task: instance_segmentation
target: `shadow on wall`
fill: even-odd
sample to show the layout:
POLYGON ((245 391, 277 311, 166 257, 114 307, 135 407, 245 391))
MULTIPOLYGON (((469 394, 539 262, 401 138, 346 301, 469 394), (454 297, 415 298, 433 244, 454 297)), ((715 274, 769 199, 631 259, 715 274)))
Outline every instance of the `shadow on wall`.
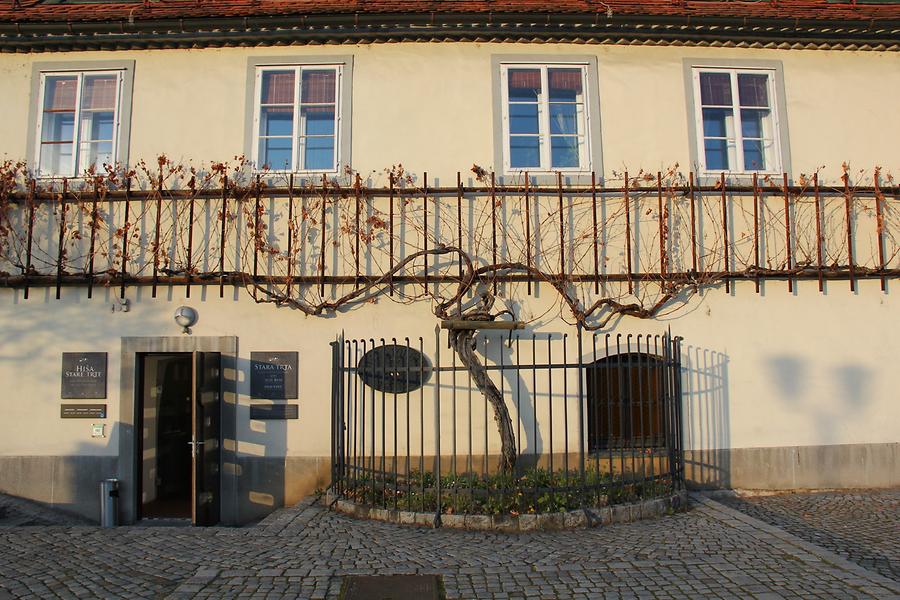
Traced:
MULTIPOLYGON (((236 440, 225 440, 225 447, 234 449, 232 456, 235 481, 233 492, 235 496, 236 519, 238 523, 251 522, 262 518, 285 504, 287 437, 288 420, 250 420, 251 405, 298 404, 298 399, 279 400, 251 399, 246 403, 237 403, 234 408, 236 440)), ((229 357, 223 366, 226 373, 233 368, 234 376, 230 383, 234 389, 249 398, 252 361, 245 358, 238 358, 235 364, 228 364, 233 360, 229 357)), ((238 398, 234 393, 229 398, 238 398)))
MULTIPOLYGON (((493 382, 504 392, 504 397, 510 396, 507 402, 515 419, 513 426, 516 433, 518 464, 523 468, 532 468, 536 466, 540 454, 545 447, 541 429, 537 416, 537 399, 540 393, 525 377, 525 370, 507 368, 498 373, 492 373, 493 382)), ((529 345, 524 331, 522 337, 524 342, 510 346, 507 336, 500 335, 490 336, 483 336, 479 349, 483 360, 496 365, 511 366, 522 360, 521 356, 517 357, 517 350, 529 345)))
MULTIPOLYGON (((34 501, 65 514, 75 515, 98 523, 100 518, 100 481, 116 476, 117 457, 82 453, 98 451, 96 445, 81 442, 75 445, 70 455, 58 456, 0 456, 0 492, 34 501)), ((90 437, 92 420, 79 419, 86 437, 90 437)), ((105 445, 117 434, 117 426, 107 427, 105 445)))
POLYGON ((824 369, 816 373, 809 362, 800 357, 789 355, 774 355, 765 360, 765 366, 779 400, 795 411, 801 411, 809 428, 809 434, 817 439, 816 444, 825 445, 841 444, 843 439, 841 432, 851 422, 864 418, 873 401, 872 386, 878 372, 864 364, 845 361, 822 365, 824 369), (831 398, 823 398, 820 393, 810 389, 810 380, 824 376, 825 382, 817 381, 817 388, 821 388, 824 382, 825 389, 831 392, 831 398))
POLYGON ((26 450, 6 446, 0 459, 0 491, 39 502, 59 510, 99 520, 99 484, 102 479, 116 477, 120 429, 117 421, 119 357, 119 338, 136 330, 160 328, 169 323, 168 317, 142 311, 133 303, 131 313, 113 312, 112 307, 118 295, 118 289, 96 286, 91 299, 87 299, 84 287, 62 288, 62 300, 56 300, 54 287, 35 287, 30 290, 30 298, 26 301, 20 289, 3 294, 3 334, 0 338, 0 368, 13 376, 7 383, 8 395, 28 398, 26 419, 12 418, 7 411, 0 427, 0 436, 6 435, 4 427, 15 428, 31 422, 41 423, 41 427, 30 427, 26 450), (65 351, 99 351, 108 353, 107 397, 103 399, 62 400, 60 390, 61 354, 65 351), (60 419, 60 407, 62 403, 81 404, 106 404, 108 417, 104 419, 60 419), (105 439, 92 438, 91 426, 94 422, 105 424, 105 439))
MULTIPOLYGON (((130 287, 127 295, 131 300, 130 312, 119 311, 118 288, 94 287, 92 299, 87 299, 84 287, 62 288, 62 300, 56 300, 54 287, 31 288, 29 300, 25 300, 21 290, 13 290, 1 310, 9 312, 3 322, 3 334, 0 338, 0 364, 15 370, 32 370, 36 361, 48 366, 57 374, 62 351, 104 351, 109 353, 108 373, 118 373, 116 361, 120 336, 135 335, 134 331, 172 330, 172 322, 168 312, 147 314, 134 298, 136 292, 130 287), (27 310, 38 306, 41 310, 27 310)), ((58 394, 59 380, 57 376, 54 393, 58 394)), ((108 398, 114 391, 109 384, 107 391, 108 398)), ((159 299, 151 302, 166 303, 159 299)))
POLYGON ((731 488, 729 391, 728 356, 721 352, 693 346, 684 346, 682 360, 682 392, 684 411, 684 434, 686 479, 689 486, 700 488, 731 488))

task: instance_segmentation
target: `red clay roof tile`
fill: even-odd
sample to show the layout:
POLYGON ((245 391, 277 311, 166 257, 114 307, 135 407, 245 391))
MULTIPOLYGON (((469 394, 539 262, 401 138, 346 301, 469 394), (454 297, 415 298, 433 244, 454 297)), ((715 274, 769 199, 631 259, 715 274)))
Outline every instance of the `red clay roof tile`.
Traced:
POLYGON ((0 22, 97 21, 128 19, 140 20, 173 18, 348 14, 417 13, 448 15, 467 13, 592 13, 641 16, 706 17, 819 20, 858 20, 863 21, 900 18, 900 4, 854 4, 849 0, 843 3, 826 0, 610 0, 603 2, 596 0, 430 0, 391 1, 387 0, 148 0, 132 2, 65 4, 47 3, 42 0, 0 0, 0 22))

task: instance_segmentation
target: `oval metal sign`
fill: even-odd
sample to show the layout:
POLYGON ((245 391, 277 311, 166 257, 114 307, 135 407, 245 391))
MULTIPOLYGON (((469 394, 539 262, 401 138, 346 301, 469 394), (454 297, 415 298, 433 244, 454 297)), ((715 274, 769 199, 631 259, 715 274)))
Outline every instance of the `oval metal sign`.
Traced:
POLYGON ((416 349, 401 345, 389 344, 371 349, 362 356, 357 365, 357 374, 363 382, 376 390, 391 393, 404 393, 416 390, 423 386, 430 378, 432 370, 431 362, 425 355, 416 349))

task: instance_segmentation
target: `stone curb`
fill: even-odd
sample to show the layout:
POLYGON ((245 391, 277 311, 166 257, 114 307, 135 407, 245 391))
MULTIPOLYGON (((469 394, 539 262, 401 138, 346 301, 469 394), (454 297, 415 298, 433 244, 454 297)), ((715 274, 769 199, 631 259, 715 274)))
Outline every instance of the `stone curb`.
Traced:
POLYGON ((641 501, 637 503, 609 506, 601 508, 589 508, 557 513, 504 515, 440 514, 405 511, 365 506, 339 497, 330 492, 323 497, 323 504, 332 510, 357 518, 407 525, 415 525, 435 528, 439 527, 477 531, 492 531, 508 533, 569 530, 589 528, 656 518, 670 512, 680 512, 686 510, 688 503, 688 492, 683 490, 670 496, 641 501))
POLYGON ((763 532, 797 548, 804 554, 813 556, 820 560, 885 588, 900 597, 900 585, 890 579, 850 561, 843 557, 822 547, 808 542, 782 529, 759 520, 718 502, 708 494, 694 492, 690 494, 691 501, 699 505, 700 510, 721 521, 730 522, 739 521, 744 527, 763 532))

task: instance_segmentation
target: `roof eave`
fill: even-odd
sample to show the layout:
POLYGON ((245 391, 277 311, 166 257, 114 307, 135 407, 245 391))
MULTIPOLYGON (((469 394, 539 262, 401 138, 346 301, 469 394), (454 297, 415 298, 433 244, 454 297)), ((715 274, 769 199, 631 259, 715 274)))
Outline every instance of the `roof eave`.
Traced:
POLYGON ((817 20, 667 16, 607 16, 602 13, 560 14, 534 13, 498 14, 353 14, 311 15, 299 14, 235 17, 205 17, 129 20, 24 22, 0 23, 0 52, 37 52, 61 50, 111 49, 333 43, 364 43, 431 40, 448 41, 580 41, 596 43, 665 43, 747 45, 803 44, 812 47, 897 49, 900 44, 900 20, 817 20))

